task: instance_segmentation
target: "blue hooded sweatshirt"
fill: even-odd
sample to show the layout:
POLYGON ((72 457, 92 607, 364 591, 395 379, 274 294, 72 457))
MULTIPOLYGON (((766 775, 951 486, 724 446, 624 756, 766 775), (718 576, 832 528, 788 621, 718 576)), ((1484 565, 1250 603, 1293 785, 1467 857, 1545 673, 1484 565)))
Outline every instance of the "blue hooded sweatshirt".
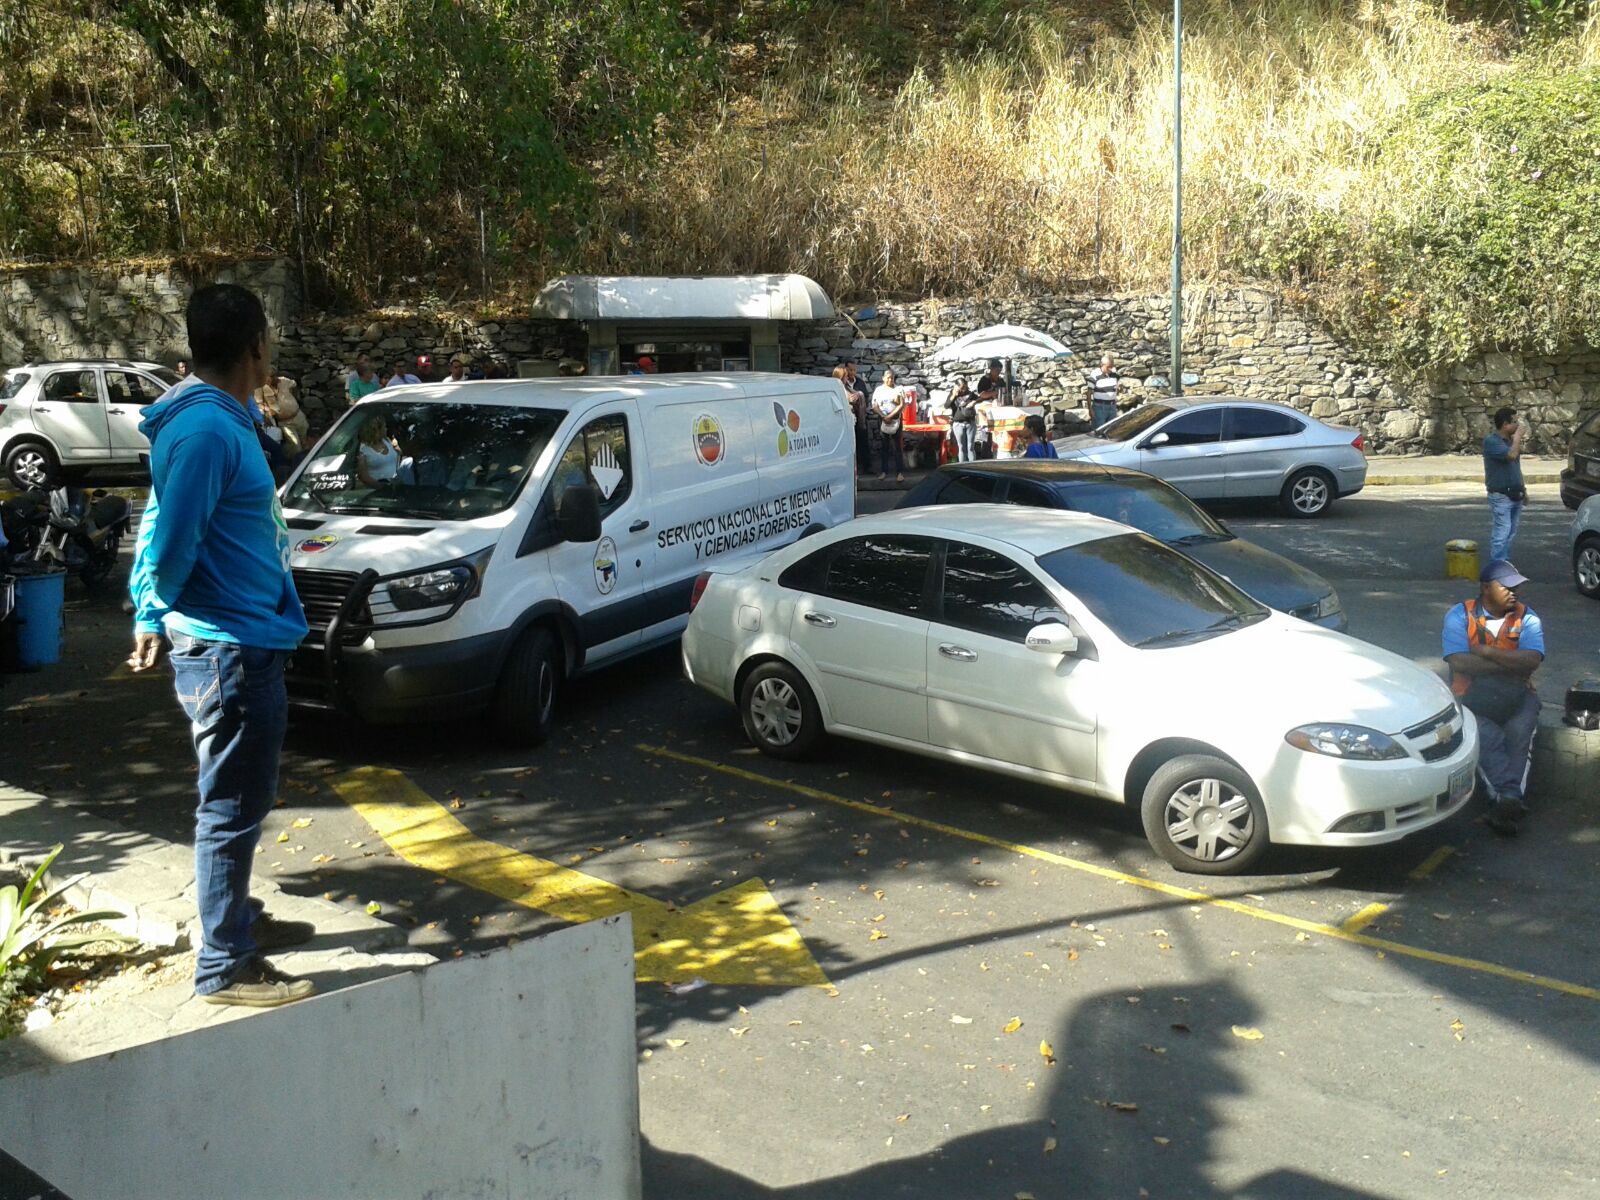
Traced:
POLYGON ((191 376, 147 409, 140 428, 150 442, 151 494, 141 522, 130 585, 137 631, 182 633, 199 639, 291 651, 306 636, 308 626, 288 568, 290 537, 275 493, 275 485, 246 407, 219 389, 191 376))

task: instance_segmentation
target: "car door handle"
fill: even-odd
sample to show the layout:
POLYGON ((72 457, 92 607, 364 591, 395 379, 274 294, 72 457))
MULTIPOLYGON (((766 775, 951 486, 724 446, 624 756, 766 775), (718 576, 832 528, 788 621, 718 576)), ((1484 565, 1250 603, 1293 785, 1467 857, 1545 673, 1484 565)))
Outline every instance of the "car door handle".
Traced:
POLYGON ((803 615, 803 619, 806 623, 823 628, 831 628, 836 626, 836 620, 828 615, 812 611, 808 611, 803 615))
POLYGON ((124 415, 124 410, 120 408, 111 408, 107 410, 109 415, 124 415))
POLYGON ((642 519, 634 522, 629 526, 629 533, 635 533, 641 532, 649 528, 650 521, 642 519))
POLYGON ((957 661, 968 662, 976 661, 978 657, 977 653, 969 649, 951 644, 946 643, 939 646, 939 651, 943 656, 957 661))
POLYGON ((33 407, 35 412, 43 412, 47 413, 53 410, 50 407, 36 404, 33 407))

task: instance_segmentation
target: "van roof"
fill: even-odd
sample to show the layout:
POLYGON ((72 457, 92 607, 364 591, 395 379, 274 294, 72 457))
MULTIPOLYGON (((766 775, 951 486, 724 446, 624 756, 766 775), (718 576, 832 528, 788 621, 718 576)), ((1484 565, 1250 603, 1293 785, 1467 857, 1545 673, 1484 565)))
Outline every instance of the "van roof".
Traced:
POLYGON ((729 374, 693 373, 660 376, 572 377, 534 379, 434 382, 380 390, 364 397, 361 403, 384 400, 463 402, 514 407, 530 406, 571 408, 583 403, 632 398, 644 401, 683 402, 777 396, 820 390, 839 383, 827 376, 750 372, 729 374))

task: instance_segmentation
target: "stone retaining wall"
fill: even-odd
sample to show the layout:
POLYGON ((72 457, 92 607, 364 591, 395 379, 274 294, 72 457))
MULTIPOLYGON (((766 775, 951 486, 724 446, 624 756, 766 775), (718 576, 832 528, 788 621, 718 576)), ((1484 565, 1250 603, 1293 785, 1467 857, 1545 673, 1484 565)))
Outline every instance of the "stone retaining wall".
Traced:
MULTIPOLYGON (((1417 380, 1403 381, 1303 316, 1274 292, 1250 287, 1199 289, 1186 298, 1185 368, 1198 377, 1192 394, 1232 394, 1287 402, 1318 417, 1363 431, 1370 452, 1391 454, 1477 452, 1493 409, 1508 404, 1527 412, 1533 431, 1529 452, 1564 456, 1571 428, 1600 408, 1600 350, 1583 349, 1553 356, 1494 354, 1417 380)), ((939 387, 954 375, 928 359, 938 347, 973 329, 1004 321, 1040 328, 1072 346, 1076 356, 1063 362, 1025 361, 1018 365, 1034 396, 1058 411, 1084 405, 1083 375, 1107 349, 1141 385, 1128 390, 1130 399, 1156 398, 1166 391, 1142 382, 1167 373, 1167 304, 1164 295, 1127 294, 955 302, 885 303, 831 321, 786 324, 781 331, 784 369, 821 375, 852 356, 872 382, 891 364, 909 379, 939 387)), ((313 424, 321 428, 344 405, 343 380, 359 351, 372 353, 376 364, 396 353, 430 353, 442 375, 451 356, 462 353, 482 368, 497 363, 512 372, 519 359, 585 358, 585 332, 580 324, 511 317, 489 319, 425 313, 384 313, 363 317, 300 314, 292 263, 279 259, 207 268, 208 278, 233 279, 262 293, 276 330, 278 370, 298 381, 313 424)), ((181 313, 192 283, 181 267, 158 268, 42 268, 0 273, 0 367, 26 360, 80 355, 149 357, 171 362, 184 353, 181 313)))

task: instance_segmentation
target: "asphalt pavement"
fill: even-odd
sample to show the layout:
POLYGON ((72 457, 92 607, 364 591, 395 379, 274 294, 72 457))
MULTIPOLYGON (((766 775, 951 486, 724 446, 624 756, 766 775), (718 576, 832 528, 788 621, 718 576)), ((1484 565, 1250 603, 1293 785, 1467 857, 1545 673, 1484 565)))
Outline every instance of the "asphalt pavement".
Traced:
MULTIPOLYGON (((834 742, 812 763, 783 765, 751 752, 730 709, 683 683, 675 652, 661 652, 580 681, 553 742, 535 753, 507 753, 470 721, 376 731, 334 718, 296 719, 258 867, 288 889, 378 910, 438 956, 485 948, 621 904, 641 923, 703 919, 677 959, 641 967, 638 1003, 646 1194, 653 1197, 1383 1197, 1591 1197, 1600 1186, 1600 907, 1593 890, 1600 822, 1580 800, 1538 805, 1522 839, 1499 841, 1470 813, 1400 844, 1371 853, 1275 851, 1260 875, 1213 881, 1174 873, 1144 843, 1135 814, 1101 802, 872 748, 834 742), (475 838, 515 849, 526 887, 504 901, 454 858, 370 823, 364 800, 405 797, 435 805, 475 838)), ((127 623, 114 602, 72 596, 67 662, 0 688, 7 779, 183 843, 190 839, 194 768, 168 679, 126 673, 127 623)), ((1219 513, 1238 533, 1323 573, 1341 592, 1355 634, 1435 666, 1443 610, 1472 589, 1442 576, 1445 540, 1488 535, 1481 487, 1372 488, 1310 523, 1248 505, 1219 513)), ((1551 645, 1541 691, 1552 702, 1571 677, 1600 670, 1600 608, 1573 591, 1565 561, 1568 512, 1540 485, 1514 552, 1551 645)), ((872 493, 862 508, 889 507, 897 495, 872 493)))

